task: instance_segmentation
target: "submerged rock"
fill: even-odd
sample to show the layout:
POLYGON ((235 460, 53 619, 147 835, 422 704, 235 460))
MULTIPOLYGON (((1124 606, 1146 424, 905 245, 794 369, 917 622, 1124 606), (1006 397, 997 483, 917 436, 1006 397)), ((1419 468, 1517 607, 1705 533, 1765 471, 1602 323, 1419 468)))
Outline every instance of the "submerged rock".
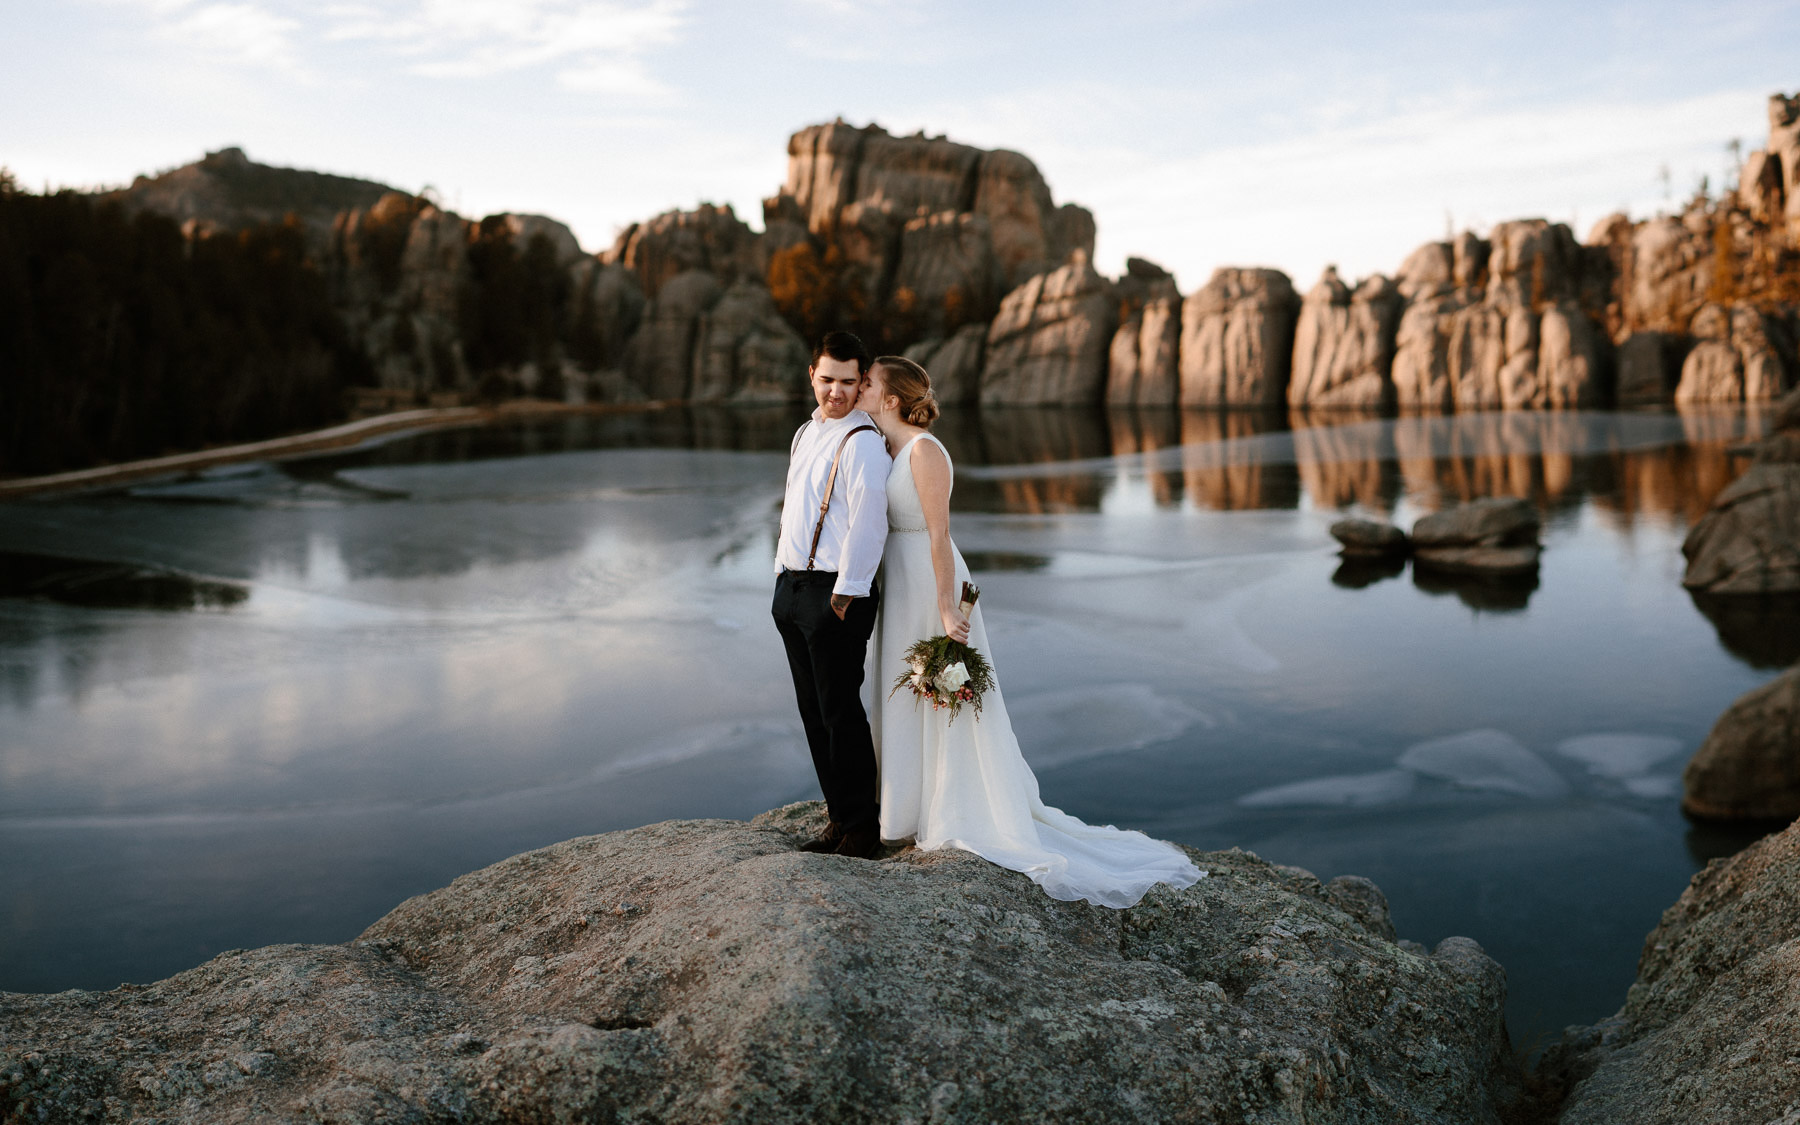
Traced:
POLYGON ((1800 1033, 1800 827, 1796 825, 1700 872, 1646 939, 1636 979, 1619 1014, 1592 1027, 1571 1028, 1546 1055, 1537 1072, 1542 1082, 1572 1086, 1559 1125, 1755 1125, 1791 1121, 1800 1099, 1800 1070, 1792 1061, 1800 1033))
POLYGON ((1721 715, 1683 774, 1683 808, 1688 814, 1708 819, 1791 820, 1800 816, 1800 668, 1795 668, 1740 697, 1721 715))
POLYGON ((823 825, 815 802, 740 821, 679 821, 570 841, 509 859, 402 905, 350 944, 235 951, 166 981, 104 993, 0 994, 0 1116, 8 1120, 174 1118, 186 1121, 981 1121, 1494 1122, 1518 1100, 1517 1076, 1501 1019, 1505 974, 1472 940, 1448 937, 1431 953, 1395 942, 1384 898, 1366 879, 1320 880, 1237 851, 1199 856, 1212 876, 1186 891, 1159 888, 1125 912, 1051 900, 1027 879, 965 853, 901 851, 878 863, 798 852, 798 840, 823 825))

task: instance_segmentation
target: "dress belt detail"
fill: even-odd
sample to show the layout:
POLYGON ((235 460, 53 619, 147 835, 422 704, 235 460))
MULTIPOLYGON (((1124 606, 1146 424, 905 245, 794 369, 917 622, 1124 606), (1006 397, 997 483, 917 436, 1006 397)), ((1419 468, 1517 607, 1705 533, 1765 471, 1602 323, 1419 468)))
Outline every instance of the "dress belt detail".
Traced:
POLYGON ((903 532, 910 533, 924 533, 930 530, 926 527, 889 527, 889 533, 903 532))

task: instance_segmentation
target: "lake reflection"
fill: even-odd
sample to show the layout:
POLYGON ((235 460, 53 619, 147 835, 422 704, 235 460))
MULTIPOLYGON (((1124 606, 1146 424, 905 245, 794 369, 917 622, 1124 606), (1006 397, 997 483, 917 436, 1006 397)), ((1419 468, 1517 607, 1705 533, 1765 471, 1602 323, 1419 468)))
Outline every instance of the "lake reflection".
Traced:
MULTIPOLYGON (((243 465, 101 493, 0 505, 0 549, 19 559, 0 599, 0 988, 42 990, 156 979, 235 946, 347 939, 403 898, 530 846, 671 817, 744 816, 815 792, 767 602, 786 452, 800 408, 645 411, 438 431, 282 464, 243 465), (117 588, 165 590, 165 603, 81 603, 56 595, 99 573, 137 576, 117 588), (181 582, 240 592, 227 599, 168 599, 181 582)), ((1241 846, 1320 874, 1365 873, 1387 890, 1403 936, 1473 935, 1508 967, 1513 1032, 1523 1041, 1607 1014, 1622 1001, 1642 938, 1703 858, 1743 842, 1729 834, 1691 834, 1677 811, 1680 767, 1725 705, 1796 658, 1796 606, 1689 598, 1679 584, 1684 530, 1746 463, 1733 449, 1764 426, 1757 413, 1571 413, 1382 418, 1233 412, 1014 410, 950 414, 939 428, 958 465, 954 531, 981 579, 998 669, 1047 800, 1091 821, 1124 823, 1201 847, 1241 846), (1400 522, 1451 503, 1495 494, 1529 497, 1545 515, 1543 566, 1527 584, 1482 584, 1341 563, 1326 528, 1345 512, 1400 522)))

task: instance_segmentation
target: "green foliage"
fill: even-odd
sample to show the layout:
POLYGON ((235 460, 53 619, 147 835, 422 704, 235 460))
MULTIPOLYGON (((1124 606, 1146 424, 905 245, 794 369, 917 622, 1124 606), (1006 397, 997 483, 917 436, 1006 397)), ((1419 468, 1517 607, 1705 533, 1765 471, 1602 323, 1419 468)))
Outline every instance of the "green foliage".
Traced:
POLYGON ((915 643, 903 654, 909 669, 896 677, 889 696, 906 689, 922 701, 930 701, 934 709, 948 709, 952 723, 963 706, 970 706, 979 716, 983 697, 994 685, 992 668, 979 651, 946 635, 938 635, 915 643), (967 674, 966 682, 957 688, 946 688, 938 682, 942 673, 960 662, 967 674))
POLYGON ((328 300, 324 279, 307 259, 302 233, 296 221, 189 241, 172 220, 151 214, 127 215, 121 208, 66 191, 40 197, 7 185, 0 193, 0 474, 40 473, 270 436, 341 419, 345 387, 370 378, 367 359, 351 344, 328 300))

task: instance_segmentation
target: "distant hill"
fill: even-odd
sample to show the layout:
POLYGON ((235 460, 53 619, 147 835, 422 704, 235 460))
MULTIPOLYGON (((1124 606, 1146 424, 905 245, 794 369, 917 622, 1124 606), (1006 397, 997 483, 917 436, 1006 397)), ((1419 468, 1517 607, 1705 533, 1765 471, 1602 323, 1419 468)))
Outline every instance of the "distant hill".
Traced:
POLYGON ((99 202, 117 202, 133 212, 146 210, 167 216, 185 225, 191 222, 208 231, 234 231, 268 223, 280 223, 289 213, 296 214, 312 235, 325 234, 338 213, 371 206, 394 188, 381 183, 319 172, 253 163, 240 148, 230 147, 206 154, 202 160, 152 177, 138 176, 130 187, 98 195, 99 202))

